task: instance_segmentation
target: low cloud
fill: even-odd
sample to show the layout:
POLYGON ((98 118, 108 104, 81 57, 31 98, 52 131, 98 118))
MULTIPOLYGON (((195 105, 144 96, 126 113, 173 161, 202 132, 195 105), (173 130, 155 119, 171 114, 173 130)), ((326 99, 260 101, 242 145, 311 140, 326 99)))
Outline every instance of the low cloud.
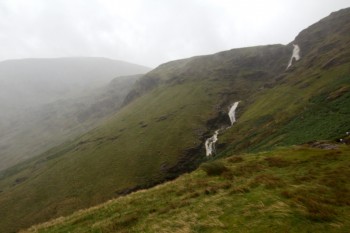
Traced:
POLYGON ((2 0, 0 4, 0 60, 33 57, 97 56, 123 60, 153 67, 170 60, 191 56, 216 52, 233 48, 264 44, 285 43, 292 41, 298 32, 313 23, 326 16, 333 11, 350 6, 347 0, 323 0, 321 5, 317 0, 304 1, 300 0, 281 1, 273 0, 261 1, 257 0, 239 1, 223 0, 219 1, 211 0, 170 0, 166 1, 156 0, 47 0, 2 0))

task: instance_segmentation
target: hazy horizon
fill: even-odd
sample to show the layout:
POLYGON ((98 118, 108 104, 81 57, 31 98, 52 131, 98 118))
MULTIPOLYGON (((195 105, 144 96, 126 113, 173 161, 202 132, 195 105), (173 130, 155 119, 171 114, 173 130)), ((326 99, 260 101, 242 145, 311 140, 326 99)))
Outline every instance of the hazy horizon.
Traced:
POLYGON ((20 0, 5 0, 0 2, 0 48, 2 52, 0 56, 0 61, 16 59, 31 58, 90 57, 101 57, 130 62, 154 68, 160 64, 168 61, 205 54, 209 54, 229 49, 269 44, 286 44, 292 41, 299 32, 317 21, 333 12, 350 6, 348 0, 298 1, 284 1, 270 0, 262 2, 257 0, 241 1, 234 1, 224 0, 220 1, 208 0, 201 1, 197 0, 188 1, 182 0, 159 1, 133 0, 126 1, 96 0, 78 1, 58 0, 47 1, 41 0, 24 1, 20 0))

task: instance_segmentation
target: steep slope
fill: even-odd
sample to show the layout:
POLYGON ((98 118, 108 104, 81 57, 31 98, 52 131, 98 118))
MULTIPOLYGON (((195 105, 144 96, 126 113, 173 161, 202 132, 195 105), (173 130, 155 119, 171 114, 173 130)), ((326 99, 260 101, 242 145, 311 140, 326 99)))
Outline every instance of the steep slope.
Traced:
MULTIPOLYGON (((41 153, 55 145, 62 143, 62 138, 76 135, 89 129, 79 121, 75 121, 76 117, 71 115, 75 108, 82 110, 95 100, 89 96, 97 97, 95 92, 105 86, 114 78, 123 75, 138 74, 148 72, 149 68, 134 64, 103 58, 82 58, 23 59, 19 60, 11 60, 0 62, 0 171, 18 162, 41 153), (68 131, 73 127, 80 127, 72 133, 68 131)), ((125 87, 119 90, 127 91, 125 87)))
POLYGON ((2 173, 3 179, 0 180, 0 189, 4 192, 0 194, 1 215, 0 228, 8 230, 23 228, 56 216, 68 214, 75 210, 97 204, 132 190, 153 185, 162 181, 173 178, 186 171, 194 169, 204 157, 203 143, 209 131, 207 125, 209 119, 216 118, 221 110, 225 111, 231 101, 243 96, 249 96, 256 92, 279 72, 284 71, 291 50, 281 45, 274 45, 232 50, 214 55, 189 59, 187 75, 179 79, 177 70, 169 74, 170 78, 160 77, 164 71, 169 72, 178 62, 166 64, 151 72, 141 79, 157 78, 157 83, 155 87, 131 102, 104 124, 75 140, 45 153, 38 158, 12 168, 2 173), (271 69, 274 57, 281 62, 271 69), (259 65, 254 67, 256 60, 259 65), (270 56, 271 60, 264 60, 270 56))
POLYGON ((141 75, 135 75, 133 76, 119 77, 115 79, 107 85, 87 93, 84 97, 64 99, 33 108, 14 118, 12 122, 1 128, 0 139, 0 170, 37 155, 65 141, 71 140, 93 128, 112 114, 119 110, 126 95, 131 88, 133 84, 141 75))
POLYGON ((225 233, 244 232, 347 232, 350 227, 350 182, 348 178, 350 174, 350 146, 335 144, 327 142, 318 143, 282 148, 268 152, 253 154, 235 155, 223 160, 203 164, 201 168, 192 173, 184 175, 176 180, 158 186, 148 190, 141 191, 109 201, 93 208, 79 211, 70 216, 54 220, 31 228, 22 232, 52 233, 57 232, 136 232, 152 233, 157 232, 221 232, 225 233))
POLYGON ((228 124, 228 107, 234 102, 239 101, 237 121, 232 127, 219 136, 218 156, 225 156, 241 150, 260 150, 280 144, 289 144, 313 139, 318 137, 331 138, 342 135, 347 130, 343 127, 350 124, 349 103, 349 93, 346 86, 349 82, 350 65, 349 48, 349 36, 343 29, 349 29, 350 9, 335 13, 304 31, 298 36, 295 42, 299 44, 301 52, 301 60, 292 62, 290 69, 286 69, 293 51, 293 45, 274 45, 230 50, 213 55, 190 58, 165 64, 150 72, 137 82, 125 101, 123 109, 102 125, 77 139, 49 151, 25 164, 19 165, 1 173, 0 188, 3 192, 0 195, 0 227, 8 231, 24 228, 30 225, 56 216, 65 215, 75 210, 97 204, 113 197, 175 177, 184 172, 194 169, 199 162, 205 160, 204 141, 218 128, 228 124), (314 29, 326 37, 304 50, 303 46, 315 37, 314 29), (337 106, 341 111, 330 109, 321 123, 311 121, 330 106, 337 106), (327 123, 331 125, 319 135, 319 129, 327 123), (329 43, 336 43, 325 52, 321 49, 329 43), (318 106, 327 106, 319 108, 311 101, 318 98, 318 106), (336 62, 326 65, 334 57, 336 62), (330 28, 334 29, 331 34, 326 33, 330 28), (295 126, 291 125, 298 117, 295 126), (332 26, 341 23, 341 27, 332 26), (335 122, 329 116, 335 117, 335 122))
POLYGON ((242 87, 228 86, 226 92, 220 93, 224 96, 236 95, 235 91, 242 89, 241 93, 252 92, 256 91, 254 87, 250 90, 250 85, 255 85, 255 81, 261 86, 261 82, 268 83, 275 76, 285 70, 285 65, 289 58, 291 48, 280 45, 270 45, 268 46, 261 46, 231 50, 222 52, 212 55, 195 57, 166 63, 153 70, 140 79, 133 90, 129 94, 125 101, 125 105, 150 90, 161 85, 179 85, 189 81, 198 81, 204 79, 208 79, 217 82, 229 80, 234 85, 243 85, 242 87))
POLYGON ((279 145, 289 145, 310 140, 335 138, 345 132, 350 130, 350 44, 350 8, 333 13, 328 17, 311 26, 300 33, 291 44, 299 44, 301 52, 301 59, 288 70, 277 78, 273 87, 256 95, 248 110, 242 113, 239 122, 222 137, 221 143, 228 144, 237 151, 244 150, 258 150, 279 145))

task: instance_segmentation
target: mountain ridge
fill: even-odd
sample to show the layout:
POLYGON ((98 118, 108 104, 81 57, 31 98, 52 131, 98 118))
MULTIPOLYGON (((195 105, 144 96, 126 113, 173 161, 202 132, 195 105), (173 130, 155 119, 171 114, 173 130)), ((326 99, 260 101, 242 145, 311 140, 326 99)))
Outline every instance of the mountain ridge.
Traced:
MULTIPOLYGON (((262 59, 256 56, 263 56, 255 53, 252 58, 244 54, 247 50, 252 50, 251 53, 258 52, 259 49, 263 49, 267 50, 270 49, 270 51, 266 51, 265 55, 273 56, 273 53, 282 53, 282 59, 286 59, 288 53, 289 57, 290 48, 279 44, 274 45, 256 46, 228 50, 209 55, 194 56, 194 57, 172 61, 163 64, 148 73, 136 83, 135 88, 130 92, 126 98, 124 105, 127 104, 144 93, 161 83, 182 82, 191 75, 191 69, 196 70, 196 74, 195 75, 201 78, 208 78, 209 74, 215 76, 215 72, 220 72, 221 76, 223 71, 228 73, 231 75, 229 69, 220 70, 220 66, 215 70, 208 70, 206 63, 211 63, 210 67, 217 65, 220 63, 226 63, 225 66, 228 67, 230 63, 234 63, 235 66, 241 66, 241 68, 249 68, 249 63, 254 63, 254 59, 262 59), (230 54, 235 53, 235 56, 230 61, 230 54), (279 49, 282 51, 275 51, 279 49)), ((274 69, 278 69, 280 72, 284 70, 284 66, 276 62, 278 65, 268 64, 267 65, 274 69), (273 67, 278 66, 280 67, 273 67)), ((255 74, 262 76, 267 74, 259 73, 261 74, 255 74)), ((264 53, 262 50, 260 53, 264 53)))

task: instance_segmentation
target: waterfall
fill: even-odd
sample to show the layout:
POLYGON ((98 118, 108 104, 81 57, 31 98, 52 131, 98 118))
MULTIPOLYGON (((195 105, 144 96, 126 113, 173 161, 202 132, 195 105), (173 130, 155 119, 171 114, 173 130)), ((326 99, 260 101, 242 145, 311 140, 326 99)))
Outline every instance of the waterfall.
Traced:
POLYGON ((235 111, 239 103, 239 101, 238 101, 234 103, 231 107, 228 113, 229 119, 230 117, 231 127, 233 124, 236 120, 235 115, 235 111))
POLYGON ((220 130, 216 130, 213 136, 209 138, 205 141, 206 155, 208 157, 212 155, 215 151, 215 144, 218 139, 218 136, 217 138, 219 131, 220 130))
MULTIPOLYGON (((219 128, 218 131, 217 129, 211 138, 206 139, 205 143, 206 155, 207 157, 212 156, 215 152, 215 144, 218 140, 219 128)), ((239 101, 233 103, 229 110, 228 114, 232 127, 233 123, 236 121, 235 114, 236 108, 238 107, 239 101)))
POLYGON ((292 65, 293 61, 294 58, 297 62, 300 58, 300 48, 297 44, 293 44, 294 48, 293 50, 292 57, 291 57, 287 67, 286 69, 287 69, 292 65))

